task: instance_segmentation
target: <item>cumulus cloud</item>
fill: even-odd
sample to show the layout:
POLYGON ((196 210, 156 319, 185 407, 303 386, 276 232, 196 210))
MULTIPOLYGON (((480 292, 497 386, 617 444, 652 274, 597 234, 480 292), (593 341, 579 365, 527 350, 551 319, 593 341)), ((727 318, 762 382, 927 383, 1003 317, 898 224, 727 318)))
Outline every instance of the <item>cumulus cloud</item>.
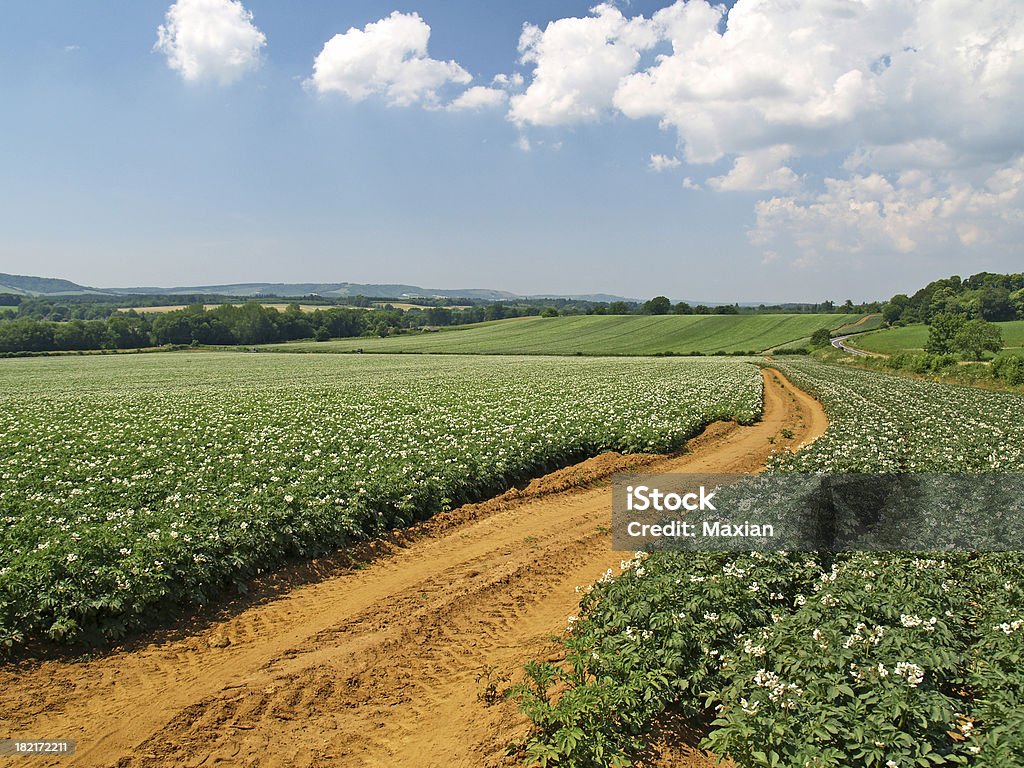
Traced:
POLYGON ((915 170, 903 172, 894 178, 878 173, 856 174, 847 179, 826 178, 825 191, 804 200, 796 196, 778 196, 756 203, 756 226, 747 234, 756 245, 786 245, 799 254, 800 263, 812 263, 830 252, 852 254, 881 251, 907 254, 921 249, 942 250, 954 245, 958 250, 980 246, 991 248, 1015 248, 1024 234, 1024 156, 990 172, 980 183, 974 183, 962 173, 934 174, 915 170))
POLYGON ((492 81, 493 85, 506 88, 519 88, 524 84, 525 79, 521 73, 516 72, 511 75, 502 73, 495 75, 492 81))
POLYGON ((315 58, 313 76, 307 83, 319 93, 338 92, 358 102, 378 93, 384 96, 391 105, 404 106, 420 103, 431 106, 439 102, 438 90, 449 83, 467 85, 472 79, 471 75, 456 62, 436 60, 427 55, 431 28, 417 13, 402 13, 395 11, 390 16, 368 24, 362 29, 352 28, 331 38, 315 58))
MULTIPOLYGON (((555 20, 542 30, 527 24, 520 40, 521 64, 533 68, 524 92, 510 99, 509 118, 521 127, 573 124, 610 116, 655 121, 678 138, 678 158, 690 165, 728 162, 729 171, 708 179, 705 186, 718 192, 755 191, 777 195, 759 203, 753 242, 789 241, 791 247, 809 253, 876 249, 905 253, 944 241, 965 247, 1022 234, 1020 194, 992 191, 998 180, 1016 177, 1024 150, 1018 115, 1024 114, 1024 5, 1015 0, 739 0, 731 7, 705 0, 678 0, 649 16, 627 16, 607 3, 594 7, 588 17, 555 20), (806 175, 806 168, 845 156, 843 167, 806 175), (803 158, 805 176, 792 169, 803 158)), ((651 157, 652 170, 665 166, 651 157)))
POLYGON ((790 191, 796 189, 800 183, 798 175, 783 163, 792 155, 792 148, 785 145, 752 152, 736 157, 732 169, 724 176, 709 178, 706 183, 714 189, 724 191, 765 191, 769 190, 790 191))
POLYGON ((730 9, 701 0, 677 1, 650 16, 627 17, 610 5, 598 5, 588 17, 554 20, 543 30, 527 24, 520 39, 521 62, 535 67, 527 91, 511 101, 510 118, 521 124, 554 125, 589 120, 614 110, 635 119, 652 118, 677 134, 687 162, 707 163, 788 145, 795 155, 859 149, 865 156, 886 154, 888 162, 925 159, 944 164, 959 161, 1006 159, 1020 148, 1017 116, 1024 111, 1024 7, 1016 0, 991 0, 980 5, 973 0, 866 2, 851 0, 740 0, 730 9), (667 50, 644 62, 641 54, 658 46, 667 50))
POLYGON ((668 156, 661 154, 651 154, 649 161, 649 168, 653 171, 658 173, 681 166, 681 161, 677 158, 673 156, 668 156))
POLYGON ((447 108, 452 111, 471 110, 480 110, 504 106, 508 99, 508 94, 504 89, 481 86, 475 86, 468 89, 450 103, 447 108))
POLYGON ((237 0, 177 0, 166 12, 165 23, 158 28, 158 38, 154 49, 166 55, 168 65, 188 81, 213 80, 225 85, 234 82, 259 66, 261 49, 266 45, 266 37, 253 23, 253 15, 237 0))
POLYGON ((566 18, 550 22, 544 30, 532 24, 525 24, 518 44, 522 63, 534 66, 532 81, 524 93, 512 97, 509 116, 516 123, 552 126, 597 119, 609 108, 622 78, 635 70, 640 60, 640 52, 656 44, 657 36, 653 24, 642 16, 628 19, 612 4, 601 4, 592 9, 592 15, 584 18, 566 18))

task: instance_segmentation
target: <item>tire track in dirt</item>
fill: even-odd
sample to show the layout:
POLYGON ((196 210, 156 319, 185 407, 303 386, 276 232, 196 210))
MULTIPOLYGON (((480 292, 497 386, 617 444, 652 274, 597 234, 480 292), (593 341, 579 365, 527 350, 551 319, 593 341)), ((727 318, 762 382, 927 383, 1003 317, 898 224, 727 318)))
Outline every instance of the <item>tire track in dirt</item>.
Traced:
POLYGON ((797 447, 823 434, 828 422, 819 403, 790 384, 780 372, 764 370, 765 406, 762 421, 749 427, 717 422, 688 444, 688 453, 670 457, 604 455, 533 482, 527 489, 437 516, 399 546, 360 569, 342 569, 218 622, 194 636, 164 641, 80 663, 53 661, 0 668, 0 735, 79 739, 75 758, 33 758, 33 765, 119 766, 138 768, 173 766, 501 766, 515 764, 506 754, 506 745, 526 732, 527 724, 508 701, 487 701, 488 683, 504 687, 530 658, 558 658, 551 636, 561 631, 578 603, 575 586, 591 582, 622 558, 610 549, 610 474, 620 470, 757 472, 775 449, 797 447))

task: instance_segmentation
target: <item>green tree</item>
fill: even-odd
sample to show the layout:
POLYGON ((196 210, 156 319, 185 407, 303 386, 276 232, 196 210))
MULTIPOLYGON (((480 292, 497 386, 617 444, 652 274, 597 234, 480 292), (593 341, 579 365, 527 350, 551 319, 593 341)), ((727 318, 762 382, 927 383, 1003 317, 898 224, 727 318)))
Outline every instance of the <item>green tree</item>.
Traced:
POLYGON ((820 328, 813 333, 810 338, 811 345, 815 347, 823 347, 828 346, 831 342, 831 331, 827 328, 820 328))
POLYGON ((956 295, 950 287, 942 287, 935 290, 931 295, 926 312, 926 318, 932 318, 940 314, 953 314, 957 312, 959 305, 956 295))
POLYGON ((1015 311, 1015 315, 1017 319, 1024 319, 1024 289, 1020 289, 1010 295, 1010 299, 1015 311))
POLYGON ((187 344, 192 341, 191 326, 189 319, 184 312, 179 310, 162 314, 153 321, 152 330, 155 342, 159 345, 170 344, 187 344))
POLYGON ((485 320, 490 321, 504 319, 510 316, 508 308, 501 303, 495 303, 488 306, 485 311, 485 320))
POLYGON ((631 314, 629 306, 626 302, 620 301, 614 301, 609 303, 607 309, 607 313, 611 315, 624 315, 631 314))
POLYGON ((985 351, 996 352, 1002 349, 1003 341, 1000 329, 996 326, 982 319, 975 319, 964 323, 955 335, 952 341, 953 350, 972 360, 981 360, 985 351))
POLYGON ((894 296, 883 306, 882 311, 883 318, 887 324, 891 325, 901 320, 911 301, 907 295, 903 294, 898 294, 894 296))
POLYGON ((985 287, 977 299, 977 308, 979 316, 984 320, 996 322, 1011 320, 1015 317, 1015 308, 1010 296, 1010 292, 1004 288, 996 287, 985 287))
POLYGON ((444 307, 431 307, 427 312, 427 324, 434 326, 444 326, 451 325, 452 321, 452 311, 444 307))
POLYGON ((115 314, 108 319, 106 325, 106 346, 118 349, 138 348, 148 346, 151 342, 146 321, 137 315, 132 316, 120 314, 115 314))
POLYGON ((643 308, 644 314, 659 315, 664 315, 669 313, 672 309, 672 303, 666 296, 657 296, 644 303, 643 308))
POLYGON ((932 317, 929 336, 924 349, 928 352, 935 354, 948 354, 954 351, 953 341, 966 322, 965 316, 958 313, 940 313, 932 317))
POLYGON ((540 316, 543 318, 549 318, 558 317, 559 313, 557 309, 552 306, 548 306, 542 311, 540 316))

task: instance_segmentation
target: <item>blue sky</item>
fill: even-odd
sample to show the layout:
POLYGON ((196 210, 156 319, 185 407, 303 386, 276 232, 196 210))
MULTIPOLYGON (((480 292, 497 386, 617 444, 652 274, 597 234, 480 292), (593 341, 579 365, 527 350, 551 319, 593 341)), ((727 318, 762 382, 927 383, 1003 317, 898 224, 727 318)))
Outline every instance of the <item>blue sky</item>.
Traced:
POLYGON ((6 149, 0 179, 0 271, 63 277, 95 286, 170 285, 254 281, 404 282, 431 287, 491 287, 525 293, 614 293, 642 297, 660 293, 700 300, 779 301, 884 297, 946 274, 1023 268, 1024 146, 1015 116, 1024 111, 1024 27, 1017 4, 929 4, 740 0, 729 10, 695 2, 640 2, 590 8, 588 3, 306 2, 191 0, 120 3, 116 13, 92 3, 9 2, 0 32, 0 139, 6 149))

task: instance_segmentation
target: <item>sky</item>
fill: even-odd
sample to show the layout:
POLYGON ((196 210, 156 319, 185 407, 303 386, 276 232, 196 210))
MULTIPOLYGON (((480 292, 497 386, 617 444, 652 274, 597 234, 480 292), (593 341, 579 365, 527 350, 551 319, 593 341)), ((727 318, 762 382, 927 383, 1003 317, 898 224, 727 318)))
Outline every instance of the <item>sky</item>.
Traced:
POLYGON ((950 274, 1024 270, 1024 7, 1018 0, 744 0, 730 4, 653 0, 599 4, 561 0, 491 3, 439 0, 390 1, 144 0, 106 4, 65 0, 9 0, 0 30, 0 272, 60 277, 96 287, 164 286, 266 281, 402 283, 434 288, 486 287, 522 293, 607 293, 643 298, 658 294, 700 301, 806 301, 885 298, 950 274))

